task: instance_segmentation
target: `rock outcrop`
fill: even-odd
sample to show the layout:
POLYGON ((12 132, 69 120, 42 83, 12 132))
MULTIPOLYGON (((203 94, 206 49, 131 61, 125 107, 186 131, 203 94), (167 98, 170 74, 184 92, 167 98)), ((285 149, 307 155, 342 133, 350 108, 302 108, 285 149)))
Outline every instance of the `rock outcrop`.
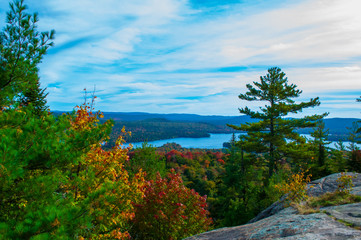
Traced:
MULTIPOLYGON (((357 239, 361 240, 361 203, 348 204, 321 208, 319 213, 315 213, 307 215, 301 215, 292 207, 285 208, 283 203, 284 197, 261 213, 247 224, 241 226, 217 229, 188 238, 186 240, 206 240, 267 239, 307 239, 311 240, 320 239, 357 239)), ((336 190, 338 186, 337 179, 341 174, 333 174, 309 183, 308 186, 308 194, 311 196, 318 196, 328 192, 332 192, 336 190)), ((356 177, 353 180, 354 185, 352 193, 361 196, 361 174, 353 173, 347 173, 356 177)))

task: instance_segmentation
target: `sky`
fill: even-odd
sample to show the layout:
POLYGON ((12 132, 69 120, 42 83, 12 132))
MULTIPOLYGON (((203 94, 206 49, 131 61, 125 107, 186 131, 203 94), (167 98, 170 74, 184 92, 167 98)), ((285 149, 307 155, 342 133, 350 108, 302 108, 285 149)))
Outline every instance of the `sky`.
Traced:
MULTIPOLYGON (((74 107, 84 102, 84 90, 95 91, 96 99, 95 108, 107 112, 193 113, 203 115, 219 115, 238 116, 240 108, 247 106, 255 111, 266 102, 250 102, 239 100, 238 95, 246 92, 246 85, 258 80, 272 67, 279 67, 285 72, 289 82, 295 84, 303 92, 296 102, 307 101, 315 97, 320 97, 321 106, 305 110, 297 116, 328 112, 330 117, 350 117, 361 118, 361 103, 355 102, 361 93, 361 0, 101 0, 25 0, 30 12, 38 12, 40 19, 38 25, 40 31, 56 30, 54 45, 48 52, 40 66, 41 85, 49 92, 47 99, 51 110, 71 111, 74 107)), ((0 28, 5 27, 6 13, 10 9, 6 0, 0 2, 0 28)))

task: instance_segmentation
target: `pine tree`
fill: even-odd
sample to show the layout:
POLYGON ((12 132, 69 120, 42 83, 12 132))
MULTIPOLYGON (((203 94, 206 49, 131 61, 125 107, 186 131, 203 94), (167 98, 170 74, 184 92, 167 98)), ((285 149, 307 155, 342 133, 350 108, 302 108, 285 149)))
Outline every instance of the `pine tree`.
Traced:
POLYGON ((10 10, 7 14, 7 24, 2 33, 0 39, 0 108, 22 106, 32 106, 36 111, 40 111, 46 109, 45 90, 40 88, 38 72, 38 65, 46 53, 48 48, 53 45, 53 41, 55 31, 45 32, 38 32, 37 27, 38 17, 37 13, 29 14, 26 11, 27 7, 24 3, 24 0, 17 0, 10 4, 10 10))
POLYGON ((353 171, 360 172, 361 170, 361 154, 360 149, 357 144, 358 142, 359 144, 361 136, 359 132, 360 126, 357 122, 353 122, 351 127, 347 128, 349 132, 349 135, 347 139, 350 143, 347 147, 349 151, 347 162, 347 168, 349 171, 353 171))
POLYGON ((156 152, 156 148, 146 142, 144 142, 141 147, 136 149, 130 153, 130 161, 128 161, 126 165, 126 169, 129 173, 131 177, 132 176, 139 172, 140 168, 141 170, 146 172, 146 180, 154 180, 159 172, 162 177, 166 174, 166 164, 165 159, 156 152))
POLYGON ((329 160, 328 164, 327 164, 330 171, 333 173, 343 172, 348 171, 347 158, 347 153, 346 148, 343 141, 340 139, 339 141, 334 144, 335 148, 333 149, 331 149, 331 157, 329 160))
POLYGON ((351 127, 347 127, 348 132, 348 136, 347 140, 351 143, 350 144, 347 148, 351 151, 359 150, 359 148, 357 145, 358 142, 359 144, 361 137, 361 136, 359 133, 360 126, 358 121, 354 122, 353 122, 351 127))
POLYGON ((329 129, 325 129, 325 123, 322 121, 318 121, 316 127, 312 130, 315 130, 310 135, 314 138, 311 142, 311 143, 316 154, 315 154, 317 158, 316 165, 315 163, 317 170, 313 172, 312 171, 312 176, 318 178, 327 175, 326 167, 325 164, 328 151, 328 149, 327 145, 331 143, 332 142, 328 141, 329 129))
MULTIPOLYGON (((357 130, 357 133, 361 133, 361 128, 360 126, 357 130)), ((361 95, 359 99, 358 97, 356 100, 357 102, 361 102, 361 95)), ((361 121, 357 121, 357 123, 361 123, 361 121)))
POLYGON ((286 155, 288 142, 296 141, 301 141, 299 134, 294 131, 299 128, 314 127, 316 121, 322 118, 328 114, 308 116, 298 119, 284 118, 290 113, 300 113, 303 109, 320 105, 319 97, 314 98, 307 102, 296 103, 293 99, 299 97, 302 91, 297 89, 297 86, 293 84, 288 84, 288 79, 279 67, 269 68, 267 76, 260 77, 260 82, 253 82, 253 85, 249 84, 246 85, 248 91, 244 94, 240 94, 239 97, 241 100, 252 101, 259 101, 268 103, 264 107, 260 107, 261 112, 254 111, 247 107, 239 109, 240 113, 246 114, 252 118, 260 120, 258 122, 242 124, 240 126, 228 125, 235 129, 245 131, 248 133, 245 137, 247 149, 251 152, 262 153, 268 161, 268 177, 271 177, 275 170, 277 170, 277 162, 286 155))

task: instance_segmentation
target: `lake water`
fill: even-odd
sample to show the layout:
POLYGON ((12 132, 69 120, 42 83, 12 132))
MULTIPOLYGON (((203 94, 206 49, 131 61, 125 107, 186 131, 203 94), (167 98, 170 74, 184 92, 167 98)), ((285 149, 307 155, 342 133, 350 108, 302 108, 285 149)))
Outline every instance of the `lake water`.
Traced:
MULTIPOLYGON (((187 148, 191 148, 214 149, 218 149, 223 148, 223 144, 224 142, 228 142, 232 139, 232 134, 210 134, 210 137, 202 138, 179 138, 160 140, 149 142, 147 143, 155 147, 159 147, 165 144, 170 143, 176 143, 181 145, 182 147, 187 148)), ((140 143, 132 143, 134 149, 142 146, 142 142, 138 142, 140 143)), ((336 142, 332 142, 329 147, 334 147, 334 146, 336 142)), ((349 142, 344 142, 344 145, 347 146, 349 145, 349 142)), ((302 134, 303 136, 310 137, 310 135, 306 134, 302 134)), ((238 136, 242 134, 239 133, 235 135, 238 140, 238 136)), ((124 145, 127 147, 130 145, 126 144, 124 145)), ((361 144, 357 146, 361 147, 361 144)))
MULTIPOLYGON (((210 134, 210 137, 200 138, 179 138, 160 140, 149 142, 148 143, 154 147, 159 147, 165 144, 170 143, 176 143, 181 145, 182 147, 187 148, 192 148, 213 149, 218 149, 223 148, 223 144, 224 142, 228 142, 232 139, 232 134, 210 134)), ((138 143, 132 143, 132 144, 134 148, 140 147, 142 146, 142 142, 138 143)), ((236 134, 237 137, 240 134, 236 134)), ((127 146, 129 145, 124 145, 127 146)))

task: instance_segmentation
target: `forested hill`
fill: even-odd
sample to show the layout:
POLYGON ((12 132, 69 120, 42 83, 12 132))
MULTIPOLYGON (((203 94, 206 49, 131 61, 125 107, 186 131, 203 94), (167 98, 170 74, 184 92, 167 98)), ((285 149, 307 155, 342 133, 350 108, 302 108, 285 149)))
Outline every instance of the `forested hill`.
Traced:
MULTIPOLYGON (((119 132, 124 125, 127 130, 132 132, 132 137, 126 137, 127 142, 149 141, 172 138, 183 137, 205 137, 209 133, 231 133, 236 131, 225 125, 228 124, 232 124, 237 125, 256 121, 248 116, 225 116, 213 115, 205 116, 194 114, 161 114, 137 112, 123 113, 125 112, 104 112, 104 119, 112 119, 116 122, 113 133, 114 138, 119 132)), ((354 118, 328 118, 324 120, 326 129, 329 129, 329 140, 336 141, 341 139, 347 141, 348 129, 352 127, 352 123, 361 120, 354 118)), ((312 129, 303 129, 298 132, 301 133, 308 133, 312 131, 312 129)))
MULTIPOLYGON (((104 119, 112 119, 116 121, 127 122, 139 121, 143 120, 152 119, 164 119, 169 121, 182 122, 191 122, 206 123, 214 125, 221 125, 232 124, 236 125, 241 124, 248 122, 254 122, 255 120, 246 115, 238 116, 207 115, 187 114, 174 114, 176 113, 168 114, 149 113, 141 112, 104 112, 104 119)), ((324 120, 326 129, 330 129, 330 133, 343 133, 348 132, 346 128, 350 128, 353 122, 361 121, 361 118, 326 118, 324 120)), ((58 111, 54 111, 54 114, 60 114, 64 112, 58 111)))
POLYGON ((121 134, 121 130, 124 126, 126 130, 131 132, 133 134, 124 136, 126 142, 135 142, 152 141, 164 139, 183 138, 192 138, 209 137, 209 133, 232 133, 237 132, 225 124, 236 124, 254 121, 247 116, 237 116, 233 117, 221 116, 204 116, 193 114, 159 114, 135 112, 131 113, 126 113, 104 112, 104 119, 113 119, 115 122, 109 143, 111 145, 113 145, 118 135, 121 134))
MULTIPOLYGON (((206 123, 214 125, 221 125, 232 124, 236 125, 241 124, 248 122, 254 122, 255 120, 246 115, 238 116, 231 116, 209 115, 185 114, 159 114, 155 113, 133 112, 104 112, 104 119, 109 119, 110 118, 116 121, 135 121, 151 119, 165 119, 170 121, 183 122, 197 122, 206 123)), ((330 133, 343 133, 348 132, 346 128, 350 128, 353 122, 360 121, 361 119, 357 118, 326 118, 324 120, 326 129, 330 129, 330 133)))
POLYGON ((194 114, 158 114, 154 113, 134 112, 104 112, 105 119, 111 118, 116 121, 136 121, 150 119, 165 119, 170 121, 183 122, 198 122, 207 123, 215 125, 238 124, 247 122, 251 122, 255 121, 248 116, 229 116, 211 115, 207 116, 194 114))
MULTIPOLYGON (((126 130, 132 132, 132 136, 126 136, 125 139, 128 142, 152 141, 156 140, 183 137, 205 137, 209 136, 209 133, 232 133, 236 131, 225 124, 232 124, 237 125, 256 121, 248 116, 229 116, 211 115, 207 116, 194 114, 162 114, 138 112, 104 112, 104 120, 109 119, 113 119, 115 124, 111 138, 111 142, 114 142, 117 136, 121 133, 121 129, 125 126, 126 130)), ((341 139, 346 141, 349 132, 347 128, 351 128, 353 122, 359 121, 361 119, 353 118, 328 118, 324 120, 326 129, 329 129, 329 140, 336 141, 341 139)), ((313 129, 301 129, 298 133, 310 133, 313 129)), ((59 114, 62 112, 55 112, 55 114, 59 114)))

